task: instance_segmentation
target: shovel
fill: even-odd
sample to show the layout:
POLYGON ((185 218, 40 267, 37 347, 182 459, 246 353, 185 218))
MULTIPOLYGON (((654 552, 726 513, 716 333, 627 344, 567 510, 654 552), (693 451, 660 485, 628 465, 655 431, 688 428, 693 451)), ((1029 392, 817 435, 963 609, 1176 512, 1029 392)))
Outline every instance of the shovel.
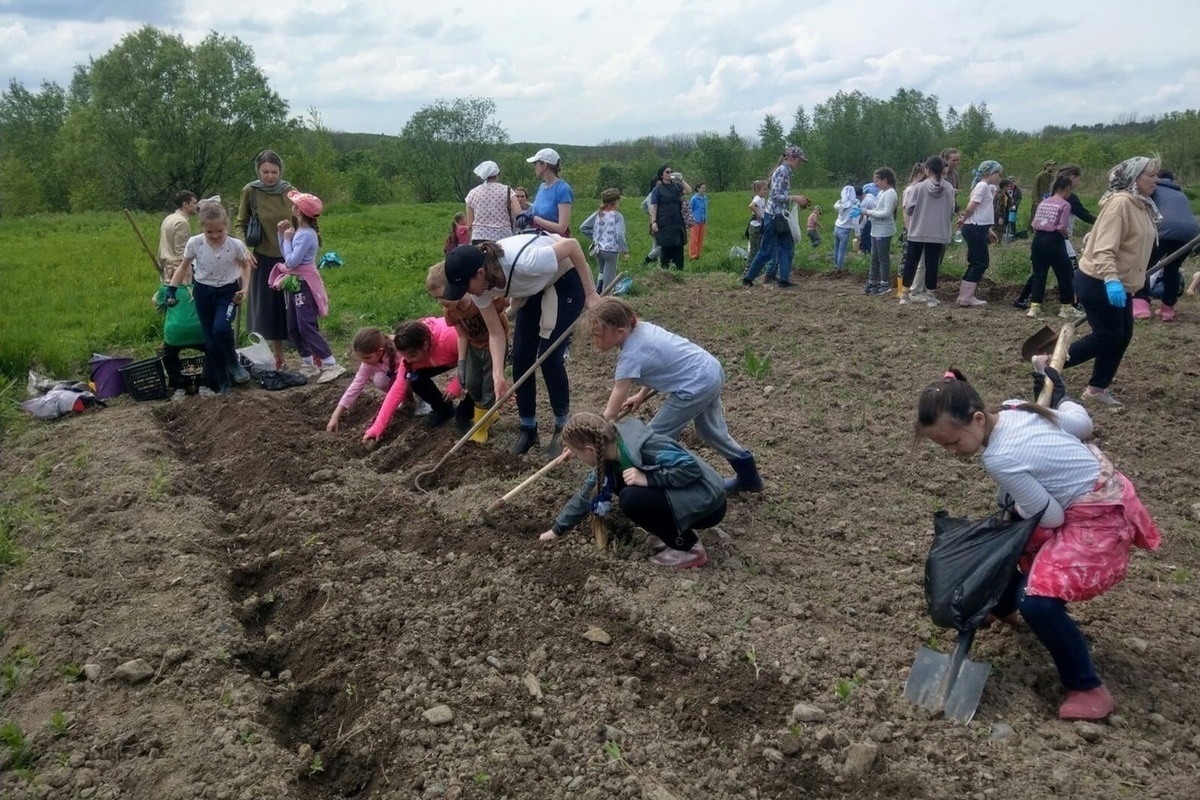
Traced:
MULTIPOLYGON (((975 628, 958 632, 954 648, 949 656, 926 646, 921 647, 912 666, 904 691, 905 698, 915 704, 934 711, 941 711, 945 717, 968 724, 976 713, 990 670, 990 664, 971 661, 968 657, 976 632, 975 628)), ((1067 358, 1069 346, 1074 335, 1074 324, 1068 322, 1057 333, 1047 327, 1026 342, 1021 353, 1027 358, 1048 352, 1051 343, 1055 344, 1049 365, 1060 372, 1067 358), (1048 338, 1043 331, 1051 331, 1048 338), (1038 349, 1030 349, 1035 343, 1038 349)), ((1047 380, 1037 400, 1038 404, 1044 406, 1048 404, 1053 388, 1051 381, 1047 380)))

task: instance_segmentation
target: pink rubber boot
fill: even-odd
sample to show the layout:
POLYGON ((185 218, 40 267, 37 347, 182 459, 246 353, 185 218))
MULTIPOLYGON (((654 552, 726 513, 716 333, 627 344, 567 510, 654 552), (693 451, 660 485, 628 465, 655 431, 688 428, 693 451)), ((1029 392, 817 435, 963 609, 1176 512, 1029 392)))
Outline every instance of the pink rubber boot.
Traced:
POLYGON ((1115 704, 1113 698, 1105 687, 1102 685, 1094 689, 1085 691, 1072 691, 1068 690, 1066 699, 1059 709, 1059 718, 1065 720, 1087 720, 1096 721, 1105 719, 1115 710, 1115 704))
POLYGON ((1151 318, 1151 310, 1150 303, 1144 299, 1135 297, 1132 301, 1134 318, 1143 320, 1151 318))

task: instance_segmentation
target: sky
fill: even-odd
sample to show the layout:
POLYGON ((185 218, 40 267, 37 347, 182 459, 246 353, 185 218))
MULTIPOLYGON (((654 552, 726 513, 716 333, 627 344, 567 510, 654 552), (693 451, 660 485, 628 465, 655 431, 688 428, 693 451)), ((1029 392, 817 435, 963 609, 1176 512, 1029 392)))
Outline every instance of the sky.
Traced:
POLYGON ((586 145, 651 136, 736 130, 753 137, 767 114, 774 114, 788 130, 797 106, 811 109, 843 89, 885 99, 902 87, 937 96, 943 109, 986 103, 997 126, 1035 132, 1045 125, 1093 124, 1200 108, 1200 14, 1195 0, 1159 0, 1143 5, 1115 0, 1063 3, 1028 0, 940 0, 761 2, 753 0, 559 0, 550 4, 457 0, 429 5, 415 0, 260 2, 213 0, 0 0, 0 79, 36 90, 44 80, 68 86, 75 66, 103 55, 127 34, 148 23, 196 44, 213 30, 249 44, 273 89, 285 99, 293 116, 317 109, 328 129, 397 135, 414 112, 439 99, 478 95, 496 102, 496 120, 512 141, 586 145))

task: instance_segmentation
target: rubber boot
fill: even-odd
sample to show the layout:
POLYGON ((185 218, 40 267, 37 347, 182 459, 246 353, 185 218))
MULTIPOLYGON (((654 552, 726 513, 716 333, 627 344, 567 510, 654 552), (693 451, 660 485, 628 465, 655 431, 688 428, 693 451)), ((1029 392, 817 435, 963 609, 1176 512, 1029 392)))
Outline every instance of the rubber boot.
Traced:
POLYGON ((728 460, 735 471, 735 478, 725 478, 726 493, 732 493, 740 491, 755 492, 760 492, 764 491, 764 485, 757 469, 753 455, 747 451, 742 457, 728 460))
POLYGON ((975 297, 975 291, 977 287, 977 282, 962 281, 960 285, 960 291, 957 300, 957 305, 961 307, 974 307, 986 305, 988 302, 975 297))
POLYGON ((1149 319, 1151 316, 1151 307, 1149 301, 1144 299, 1135 297, 1132 302, 1133 308, 1133 317, 1140 320, 1149 319))
POLYGON ((474 401, 467 394, 458 404, 455 413, 455 424, 460 433, 465 433, 472 427, 472 417, 475 406, 474 401))
MULTIPOLYGON (((488 441, 490 428, 495 422, 498 415, 491 417, 488 423, 479 428, 470 438, 470 441, 479 444, 484 444, 488 441)), ((481 406, 475 406, 473 424, 478 424, 486 416, 489 409, 481 406)))
POLYGON ((1086 720, 1095 721, 1104 719, 1116 709, 1111 693, 1102 685, 1094 689, 1085 691, 1074 691, 1068 690, 1066 700, 1059 708, 1059 718, 1065 720, 1086 720))
POLYGON ((538 431, 536 427, 529 427, 521 426, 517 438, 509 448, 509 452, 514 455, 520 455, 539 445, 538 431))
POLYGON ((559 425, 556 425, 549 443, 542 451, 543 456, 549 461, 558 457, 562 452, 561 436, 563 427, 559 425))

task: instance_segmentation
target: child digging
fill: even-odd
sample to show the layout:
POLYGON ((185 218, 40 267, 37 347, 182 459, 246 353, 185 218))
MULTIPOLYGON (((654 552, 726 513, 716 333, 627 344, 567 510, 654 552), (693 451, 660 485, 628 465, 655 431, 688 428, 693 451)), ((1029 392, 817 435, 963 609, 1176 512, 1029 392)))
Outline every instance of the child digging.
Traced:
POLYGON ((333 432, 338 430, 342 416, 351 409, 364 388, 369 382, 386 393, 393 385, 399 376, 403 377, 402 365, 403 361, 392 339, 376 327, 364 327, 356 333, 352 343, 352 348, 360 363, 358 371, 340 399, 327 424, 326 431, 333 432))
POLYGON ((363 443, 369 447, 374 445, 382 435, 395 411, 415 395, 429 404, 432 410, 425 421, 428 428, 440 427, 456 415, 451 398, 457 398, 461 392, 461 385, 457 377, 452 378, 445 392, 439 389, 432 378, 455 368, 458 362, 458 337, 455 329, 440 317, 429 317, 419 320, 401 323, 395 331, 394 346, 402 358, 396 377, 386 396, 373 424, 364 434, 363 443))
POLYGON ((685 569, 703 566, 707 561, 706 551, 694 530, 713 527, 721 522, 727 509, 723 480, 708 464, 667 436, 655 433, 642 421, 630 418, 615 424, 594 413, 573 414, 561 433, 563 446, 570 456, 593 468, 575 496, 563 508, 550 529, 539 535, 542 542, 551 542, 592 513, 602 517, 611 511, 614 497, 629 520, 647 531, 650 548, 655 552, 649 560, 657 566, 685 569))
MULTIPOLYGON (((458 352, 457 375, 459 382, 466 391, 466 397, 459 403, 456 419, 459 429, 464 432, 483 419, 496 400, 492 375, 492 365, 487 324, 478 308, 468 295, 456 300, 443 299, 446 286, 444 262, 438 262, 428 270, 426 282, 427 291, 445 307, 444 320, 456 331, 458 352)), ((507 339, 509 324, 505 313, 510 303, 507 298, 497 297, 491 301, 507 339)), ((472 435, 471 440, 479 444, 487 443, 490 426, 496 421, 494 416, 492 421, 472 435)))
POLYGON ((667 396, 649 425, 654 432, 676 439, 689 422, 694 422, 698 436, 730 461, 736 476, 725 480, 726 492, 744 491, 761 492, 764 487, 752 454, 730 436, 721 399, 725 373, 715 357, 695 343, 653 324, 639 320, 632 307, 623 299, 607 297, 600 299, 590 313, 592 342, 601 353, 620 347, 615 374, 615 382, 603 416, 614 420, 624 407, 636 410, 653 389, 667 396), (629 396, 635 381, 642 387, 638 392, 629 396))

